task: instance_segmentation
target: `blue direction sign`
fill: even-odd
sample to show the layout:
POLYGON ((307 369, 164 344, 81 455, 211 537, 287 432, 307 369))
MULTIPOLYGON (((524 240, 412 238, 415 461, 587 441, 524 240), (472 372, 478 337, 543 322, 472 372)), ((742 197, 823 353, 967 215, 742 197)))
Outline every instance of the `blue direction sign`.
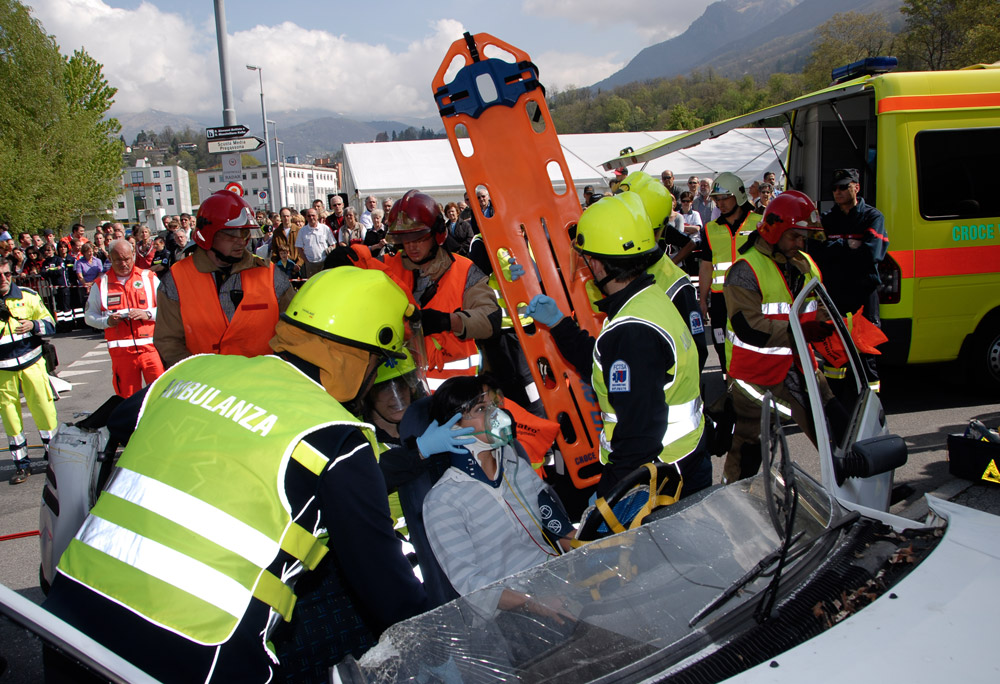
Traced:
POLYGON ((216 140, 238 138, 245 136, 250 130, 244 125, 232 125, 234 126, 211 127, 206 129, 206 138, 209 140, 216 140))

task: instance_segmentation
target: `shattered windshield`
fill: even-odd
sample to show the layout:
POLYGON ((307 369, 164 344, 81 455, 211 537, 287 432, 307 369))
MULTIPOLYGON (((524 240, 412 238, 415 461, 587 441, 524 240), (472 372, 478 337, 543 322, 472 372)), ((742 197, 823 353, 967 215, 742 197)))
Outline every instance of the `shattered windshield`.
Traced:
MULTIPOLYGON (((739 619, 753 620, 754 603, 771 581, 773 570, 760 562, 780 548, 782 541, 768 512, 763 475, 712 491, 696 505, 680 505, 672 514, 631 531, 591 543, 533 569, 498 582, 423 615, 391 627, 359 663, 366 682, 496 682, 516 680, 528 682, 572 682, 641 677, 643 673, 660 672, 700 649, 739 619), (495 609, 499 592, 523 598, 523 605, 511 610, 495 609), (703 609, 742 581, 739 591, 705 614, 703 609), (704 614, 693 626, 689 623, 700 611, 704 614)), ((794 520, 792 547, 781 580, 790 581, 822 555, 824 531, 844 514, 823 489, 801 472, 796 476, 799 504, 794 520)), ((771 484, 780 489, 783 485, 778 477, 771 484)))

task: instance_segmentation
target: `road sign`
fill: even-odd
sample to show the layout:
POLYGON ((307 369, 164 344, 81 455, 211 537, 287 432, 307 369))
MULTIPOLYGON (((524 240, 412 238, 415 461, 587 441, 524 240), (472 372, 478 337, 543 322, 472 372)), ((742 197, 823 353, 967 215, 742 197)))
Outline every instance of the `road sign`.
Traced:
POLYGON ((264 144, 264 140, 254 136, 250 137, 208 141, 208 153, 248 152, 260 149, 264 144))
POLYGON ((241 153, 237 152, 223 154, 222 161, 222 181, 227 183, 234 182, 238 182, 242 181, 242 168, 241 153))
POLYGON ((266 190, 261 190, 258 195, 259 199, 263 201, 267 199, 268 195, 266 190))
POLYGON ((211 127, 206 129, 206 136, 207 140, 217 140, 235 138, 240 138, 246 135, 250 130, 244 125, 232 125, 234 126, 211 127))
POLYGON ((236 182, 230 182, 225 186, 225 190, 233 192, 242 197, 245 193, 243 188, 241 184, 236 182))

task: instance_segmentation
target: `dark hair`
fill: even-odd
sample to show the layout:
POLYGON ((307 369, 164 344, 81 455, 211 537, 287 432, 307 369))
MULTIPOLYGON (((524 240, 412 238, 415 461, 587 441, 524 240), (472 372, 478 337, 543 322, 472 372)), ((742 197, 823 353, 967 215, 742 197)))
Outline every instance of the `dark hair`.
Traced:
POLYGON ((689 191, 683 191, 679 196, 679 201, 683 201, 686 199, 690 199, 693 201, 694 197, 693 193, 689 191))
POLYGON ((443 383, 431 397, 430 412, 430 417, 442 424, 448 421, 465 406, 476 400, 483 392, 485 387, 494 390, 499 388, 491 376, 485 374, 477 376, 459 376, 450 378, 443 383))

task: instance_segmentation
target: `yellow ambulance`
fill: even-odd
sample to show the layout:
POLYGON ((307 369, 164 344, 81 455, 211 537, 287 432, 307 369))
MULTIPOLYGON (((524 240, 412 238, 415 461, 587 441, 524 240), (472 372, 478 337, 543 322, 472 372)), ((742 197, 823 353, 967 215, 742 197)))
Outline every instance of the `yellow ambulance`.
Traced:
POLYGON ((812 196, 823 213, 834 205, 829 181, 836 168, 858 168, 861 173, 861 197, 884 213, 890 251, 882 266, 881 319, 889 341, 880 347, 886 363, 923 363, 965 359, 973 377, 994 388, 1000 388, 1000 64, 937 72, 893 72, 894 58, 873 58, 834 71, 835 85, 780 105, 696 129, 635 151, 629 150, 604 164, 605 169, 623 168, 695 145, 737 127, 780 120, 788 137, 787 153, 779 160, 788 186, 812 196))

